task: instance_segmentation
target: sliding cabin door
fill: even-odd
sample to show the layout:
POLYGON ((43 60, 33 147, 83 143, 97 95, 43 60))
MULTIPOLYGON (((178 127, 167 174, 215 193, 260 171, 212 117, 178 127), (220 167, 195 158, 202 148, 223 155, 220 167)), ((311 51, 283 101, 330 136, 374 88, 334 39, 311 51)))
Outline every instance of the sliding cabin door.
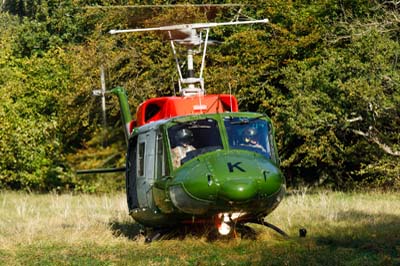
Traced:
POLYGON ((142 208, 149 208, 153 207, 153 203, 152 188, 154 180, 155 158, 156 135, 156 131, 148 131, 138 135, 137 148, 137 178, 136 182, 139 207, 142 208))

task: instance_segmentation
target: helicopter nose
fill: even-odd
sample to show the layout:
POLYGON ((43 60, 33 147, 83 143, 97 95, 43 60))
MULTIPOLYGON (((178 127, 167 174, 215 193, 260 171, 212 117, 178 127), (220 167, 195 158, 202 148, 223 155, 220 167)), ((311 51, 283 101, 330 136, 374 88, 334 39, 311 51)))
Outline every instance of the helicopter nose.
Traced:
POLYGON ((235 179, 224 182, 220 187, 219 196, 227 201, 242 202, 255 197, 257 193, 257 185, 255 181, 250 179, 235 179))
POLYGON ((270 159, 264 157, 258 154, 250 154, 245 151, 219 151, 188 162, 176 172, 174 182, 169 189, 171 200, 177 208, 186 213, 204 214, 210 211, 226 212, 226 210, 237 210, 255 212, 264 212, 272 210, 280 200, 280 196, 284 191, 285 180, 278 167, 272 163, 270 159))

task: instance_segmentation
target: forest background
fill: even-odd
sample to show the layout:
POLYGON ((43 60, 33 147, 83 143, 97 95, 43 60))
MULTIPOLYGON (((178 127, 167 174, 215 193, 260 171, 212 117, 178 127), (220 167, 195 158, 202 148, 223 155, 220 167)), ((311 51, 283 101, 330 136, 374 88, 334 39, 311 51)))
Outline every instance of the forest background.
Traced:
POLYGON ((173 57, 168 43, 154 33, 109 36, 108 30, 210 21, 229 21, 235 19, 270 19, 270 24, 214 28, 209 37, 222 43, 209 48, 204 76, 207 93, 232 93, 238 97, 240 109, 264 113, 271 117, 276 128, 282 168, 289 186, 321 186, 339 189, 366 187, 377 187, 383 189, 400 189, 400 5, 399 1, 353 0, 286 1, 281 0, 241 1, 242 5, 219 8, 182 6, 182 4, 226 4, 236 1, 179 1, 21 0, 3 0, 1 4, 0 29, 0 188, 36 191, 68 190, 90 192, 111 191, 124 188, 124 174, 76 176, 75 169, 124 166, 125 146, 117 99, 107 95, 107 119, 104 125, 101 110, 101 99, 92 95, 92 91, 100 88, 100 67, 104 66, 108 90, 120 85, 127 89, 132 112, 144 100, 155 96, 172 95, 176 89, 177 79, 173 57), (143 4, 181 4, 174 7, 150 7, 143 4))

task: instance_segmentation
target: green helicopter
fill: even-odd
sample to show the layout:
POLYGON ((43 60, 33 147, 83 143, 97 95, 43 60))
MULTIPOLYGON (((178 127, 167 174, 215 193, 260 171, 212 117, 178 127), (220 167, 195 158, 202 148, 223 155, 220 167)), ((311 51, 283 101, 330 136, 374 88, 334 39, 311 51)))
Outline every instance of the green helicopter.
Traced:
POLYGON ((176 25, 157 28, 122 30, 111 30, 110 34, 150 31, 160 31, 168 33, 173 51, 176 57, 175 45, 184 45, 187 49, 187 78, 182 76, 178 60, 175 56, 178 71, 180 96, 159 97, 146 100, 138 107, 135 120, 132 120, 125 90, 120 86, 110 91, 119 98, 127 145, 126 167, 117 169, 104 169, 83 171, 79 173, 121 171, 126 172, 126 191, 129 213, 137 222, 150 230, 146 237, 148 242, 162 237, 166 232, 183 226, 190 227, 202 226, 216 229, 221 235, 227 235, 239 229, 248 229, 245 223, 258 223, 269 227, 283 235, 287 235, 281 229, 265 221, 265 217, 275 209, 283 199, 286 189, 285 179, 279 167, 279 158, 275 141, 275 132, 270 118, 263 114, 247 112, 239 112, 237 100, 232 94, 205 94, 202 72, 203 72, 209 31, 211 27, 256 23, 268 23, 267 19, 251 21, 238 21, 222 23, 207 23, 176 25), (199 77, 194 77, 193 62, 193 47, 203 45, 203 58, 199 77), (197 31, 205 31, 205 40, 201 38, 197 31))

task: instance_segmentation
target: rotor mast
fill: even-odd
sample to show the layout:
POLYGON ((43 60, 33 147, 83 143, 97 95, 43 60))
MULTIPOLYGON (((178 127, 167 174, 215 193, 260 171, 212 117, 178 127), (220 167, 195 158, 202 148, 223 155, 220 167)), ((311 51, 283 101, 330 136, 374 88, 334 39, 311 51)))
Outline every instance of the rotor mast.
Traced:
POLYGON ((137 32, 160 31, 168 32, 171 46, 175 60, 179 77, 179 93, 183 96, 203 95, 205 92, 203 74, 209 33, 209 29, 213 27, 245 24, 268 23, 268 19, 264 19, 260 20, 238 21, 215 23, 202 23, 186 24, 147 28, 119 30, 109 30, 110 34, 128 33, 137 32), (176 43, 187 47, 187 77, 183 78, 176 51, 175 44, 176 43), (197 46, 201 47, 202 43, 204 45, 200 70, 199 77, 195 77, 194 72, 193 56, 195 52, 193 48, 197 46), (203 41, 199 31, 206 30, 206 35, 203 41), (182 85, 186 86, 183 89, 182 85))

